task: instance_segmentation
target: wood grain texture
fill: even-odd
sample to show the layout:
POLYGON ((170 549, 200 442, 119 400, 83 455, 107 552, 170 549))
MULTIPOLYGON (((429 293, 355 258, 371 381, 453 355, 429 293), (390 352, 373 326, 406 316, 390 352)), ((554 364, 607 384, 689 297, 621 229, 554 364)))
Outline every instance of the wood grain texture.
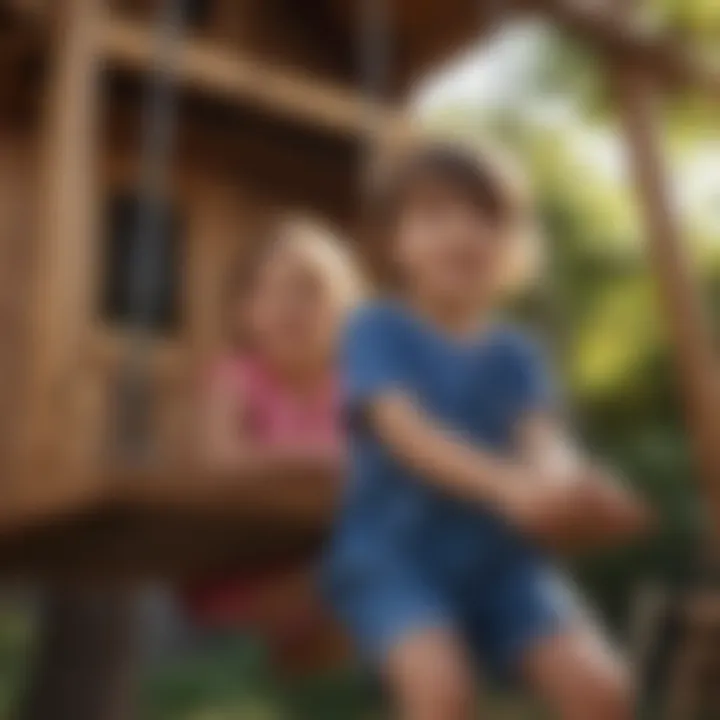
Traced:
POLYGON ((98 61, 95 26, 95 4, 90 0, 70 0, 57 8, 51 67, 47 80, 41 148, 38 246, 29 309, 30 339, 27 392, 21 439, 22 465, 0 514, 11 519, 29 511, 65 502, 68 495, 83 496, 92 491, 94 479, 88 474, 81 433, 88 418, 72 387, 82 369, 80 353, 91 305, 89 293, 92 262, 96 181, 94 175, 97 101, 98 61))
POLYGON ((14 123, 0 121, 0 492, 4 496, 9 490, 17 471, 19 441, 18 430, 23 411, 23 388, 27 380, 29 317, 28 308, 37 235, 34 188, 37 177, 37 142, 32 128, 23 128, 14 123))

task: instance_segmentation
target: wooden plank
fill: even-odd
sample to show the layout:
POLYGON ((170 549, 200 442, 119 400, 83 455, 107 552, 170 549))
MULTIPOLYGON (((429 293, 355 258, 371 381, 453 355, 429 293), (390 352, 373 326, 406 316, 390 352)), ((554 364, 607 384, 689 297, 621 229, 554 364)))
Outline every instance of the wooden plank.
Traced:
POLYGON ((32 275, 36 233, 35 220, 36 210, 33 193, 37 183, 36 164, 36 141, 31 128, 21 128, 17 124, 2 122, 0 126, 0 492, 3 496, 8 489, 16 470, 18 443, 18 418, 21 414, 23 398, 22 388, 26 377, 29 326, 27 308, 32 275))
POLYGON ((644 72, 622 67, 615 70, 614 82, 632 169, 648 238, 648 251, 657 282, 663 313, 669 326, 686 414, 688 430, 691 436, 697 468, 716 530, 720 530, 720 379, 718 359, 715 353, 710 322, 698 288, 698 280, 683 245, 678 210, 674 206, 666 181, 667 172, 663 159, 658 121, 658 109, 652 85, 644 72))
MULTIPOLYGON (((716 540, 720 525, 720 379, 709 320, 698 289, 699 284, 684 248, 678 210, 674 205, 667 183, 667 173, 662 150, 656 89, 646 70, 633 62, 633 58, 621 55, 612 62, 612 79, 618 102, 632 169, 646 229, 651 260, 656 277, 664 315, 669 324, 684 405, 696 463, 708 501, 716 540)), ((699 676, 708 654, 707 637, 708 614, 718 613, 717 597, 697 596, 683 607, 689 631, 672 666, 664 715, 667 719, 696 717, 699 701, 699 676)), ((631 16, 636 6, 621 0, 612 0, 618 17, 624 20, 631 16)), ((634 666, 642 669, 642 661, 634 666)))
POLYGON ((283 523, 317 529, 329 527, 340 483, 335 473, 307 475, 290 467, 282 476, 270 477, 260 468, 252 475, 210 468, 196 463, 183 466, 152 468, 140 471, 134 469, 110 468, 107 472, 107 484, 115 489, 114 500, 118 505, 165 511, 188 510, 231 514, 238 519, 253 520, 261 519, 264 523, 281 527, 283 523))
MULTIPOLYGON (((709 504, 709 514, 713 521, 713 530, 720 533, 720 365, 716 353, 708 309, 705 305, 699 288, 700 281, 684 246, 680 214, 670 190, 662 143, 661 114, 656 85, 645 68, 631 62, 632 58, 620 55, 610 63, 611 81, 619 107, 619 114, 625 136, 630 165, 648 239, 648 249, 653 271, 656 277, 661 306, 668 326, 676 361, 681 396, 684 406, 696 464, 709 504)), ((639 4, 623 0, 610 0, 608 7, 620 20, 631 22, 639 4)))
POLYGON ((100 56, 95 37, 99 0, 69 0, 57 6, 53 26, 52 57, 47 81, 41 173, 38 249, 30 314, 31 332, 27 395, 22 423, 22 467, 1 506, 0 521, 19 522, 28 514, 42 513, 66 504, 70 498, 85 497, 94 490, 84 455, 83 424, 87 419, 82 407, 82 397, 75 392, 75 381, 82 373, 81 351, 88 325, 95 230, 94 216, 96 183, 94 171, 100 56))
MULTIPOLYGON (((329 131, 356 136, 383 134, 407 123, 404 115, 376 106, 369 106, 358 93, 344 87, 316 81, 310 77, 274 69, 266 63, 219 47, 217 43, 189 39, 184 41, 178 55, 176 70, 180 82, 187 87, 234 102, 250 104, 291 119, 325 128, 329 131)), ((156 45, 153 30, 141 24, 112 17, 100 25, 99 35, 106 59, 112 64, 143 72, 152 67, 156 52, 156 45)))
POLYGON ((86 581, 95 586, 99 583, 119 584, 144 578, 174 579, 202 576, 230 570, 261 568, 275 562, 310 558, 315 554, 324 535, 315 527, 309 528, 283 521, 279 524, 266 517, 256 517, 250 522, 246 515, 237 516, 227 509, 205 511, 201 508, 167 509, 112 506, 98 504, 92 507, 10 535, 0 534, 0 578, 22 581, 54 580, 59 582, 86 581))

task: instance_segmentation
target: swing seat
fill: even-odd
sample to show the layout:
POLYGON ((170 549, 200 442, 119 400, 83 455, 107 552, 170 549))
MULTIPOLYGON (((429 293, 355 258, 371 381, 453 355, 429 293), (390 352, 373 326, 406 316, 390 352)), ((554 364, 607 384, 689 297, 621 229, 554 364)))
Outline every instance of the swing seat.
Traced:
POLYGON ((0 577, 17 580, 88 581, 96 582, 149 579, 186 580, 208 572, 257 568, 270 563, 308 558, 317 552, 329 526, 336 498, 337 479, 333 477, 284 477, 256 482, 230 474, 191 468, 176 472, 114 470, 109 472, 103 487, 114 488, 113 492, 67 507, 29 523, 0 530, 0 577))

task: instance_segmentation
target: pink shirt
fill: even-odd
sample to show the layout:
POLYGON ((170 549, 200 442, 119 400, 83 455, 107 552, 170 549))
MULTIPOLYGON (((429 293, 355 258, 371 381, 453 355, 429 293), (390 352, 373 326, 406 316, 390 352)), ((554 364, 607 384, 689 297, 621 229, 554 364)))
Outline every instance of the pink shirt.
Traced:
POLYGON ((305 397, 300 397, 282 386, 258 360, 248 356, 230 356, 219 361, 213 370, 214 378, 224 378, 229 386, 235 389, 244 409, 245 416, 238 419, 238 429, 247 437, 265 446, 300 446, 317 445, 321 447, 335 447, 340 441, 339 401, 335 378, 329 378, 317 392, 305 397))
MULTIPOLYGON (((210 383, 220 380, 236 394, 243 409, 243 416, 238 418, 238 438, 245 438, 267 447, 312 446, 335 449, 341 442, 340 403, 336 380, 332 377, 315 393, 302 398, 284 388, 260 362, 249 356, 231 355, 221 359, 211 370, 210 383)), ((242 623, 252 611, 253 589, 259 583, 272 582, 273 578, 291 569, 284 566, 268 568, 265 572, 211 579, 197 586, 189 588, 185 595, 186 604, 196 620, 206 625, 224 625, 242 623)))

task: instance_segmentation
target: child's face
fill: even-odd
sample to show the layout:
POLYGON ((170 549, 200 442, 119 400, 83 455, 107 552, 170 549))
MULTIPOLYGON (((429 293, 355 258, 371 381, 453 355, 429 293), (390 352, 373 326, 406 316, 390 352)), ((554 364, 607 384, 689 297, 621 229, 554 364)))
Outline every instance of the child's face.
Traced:
POLYGON ((302 370, 325 364, 333 356, 339 322, 339 314, 330 289, 316 268, 292 248, 278 248, 263 264, 259 270, 253 294, 248 305, 248 321, 253 343, 257 350, 279 366, 289 370, 302 370))
POLYGON ((481 208, 456 189, 438 182, 427 181, 422 187, 416 189, 398 217, 395 246, 396 260, 410 287, 428 300, 465 308, 476 308, 491 297, 497 285, 503 243, 498 231, 481 208))

